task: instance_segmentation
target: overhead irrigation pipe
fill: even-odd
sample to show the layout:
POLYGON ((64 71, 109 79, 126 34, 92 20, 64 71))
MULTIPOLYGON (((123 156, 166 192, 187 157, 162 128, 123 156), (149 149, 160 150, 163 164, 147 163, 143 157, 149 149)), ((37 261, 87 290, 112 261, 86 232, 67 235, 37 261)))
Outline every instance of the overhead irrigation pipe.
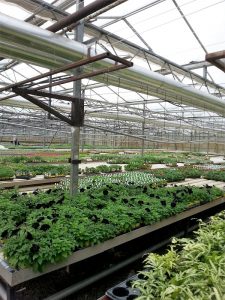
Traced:
MULTIPOLYGON (((100 52, 96 53, 95 49, 89 49, 88 46, 58 35, 38 27, 0 13, 0 55, 7 57, 15 58, 21 61, 30 62, 46 67, 53 66, 57 67, 77 61, 87 56, 92 56, 100 54, 100 52)), ((103 75, 99 75, 95 77, 95 81, 106 83, 108 85, 118 86, 129 90, 159 97, 168 100, 200 108, 205 110, 209 110, 225 116, 225 103, 222 99, 210 94, 196 89, 184 84, 171 79, 139 66, 135 63, 131 68, 113 72, 113 76, 103 75)), ((105 59, 96 63, 95 67, 107 67, 113 64, 109 59, 105 59)))
POLYGON ((115 2, 117 2, 117 0, 97 0, 80 9, 74 13, 60 20, 47 28, 47 30, 51 31, 52 32, 56 32, 72 24, 77 22, 93 13, 115 2))

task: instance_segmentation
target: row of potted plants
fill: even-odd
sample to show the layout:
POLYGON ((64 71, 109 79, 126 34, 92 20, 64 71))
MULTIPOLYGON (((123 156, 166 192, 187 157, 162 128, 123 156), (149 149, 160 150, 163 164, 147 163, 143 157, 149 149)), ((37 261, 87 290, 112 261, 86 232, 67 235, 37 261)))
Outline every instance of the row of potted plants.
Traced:
POLYGON ((0 159, 0 163, 24 163, 22 164, 29 163, 53 163, 64 162, 68 162, 68 154, 58 154, 52 155, 49 153, 45 153, 45 155, 25 155, 6 155, 1 157, 0 159))
POLYGON ((46 178, 60 176, 64 176, 69 174, 70 170, 70 166, 66 165, 55 166, 53 165, 35 165, 29 166, 18 164, 11 164, 6 167, 5 165, 1 164, 0 165, 0 180, 11 180, 14 178, 25 179, 29 179, 34 177, 37 175, 45 175, 46 178))
POLYGON ((15 174, 13 170, 10 168, 2 166, 0 166, 0 181, 3 180, 12 180, 15 174))
MULTIPOLYGON (((75 198, 70 197, 69 192, 63 187, 43 192, 37 190, 32 194, 23 194, 14 191, 0 191, 0 237, 4 256, 12 266, 20 268, 31 267, 36 270, 40 270, 49 263, 56 263, 68 257, 74 251, 100 243, 116 236, 130 231, 141 226, 152 224, 163 219, 181 212, 193 206, 205 203, 223 195, 222 191, 216 188, 208 187, 201 188, 191 187, 174 187, 170 188, 158 186, 157 181, 149 175, 143 174, 135 179, 138 174, 133 174, 133 177, 124 177, 125 184, 114 180, 113 175, 105 177, 111 178, 111 182, 98 185, 92 177, 93 186, 86 180, 80 186, 79 192, 75 198), (141 182, 141 176, 149 177, 149 184, 141 182)), ((158 180, 159 185, 163 182, 158 180)))
POLYGON ((216 171, 217 170, 213 171, 209 171, 204 173, 204 178, 210 180, 222 181, 225 182, 225 172, 223 171, 218 171, 220 170, 216 171))
POLYGON ((80 169, 80 173, 87 174, 87 175, 90 174, 94 174, 107 173, 120 172, 122 171, 122 167, 119 165, 99 165, 101 166, 91 167, 87 167, 83 170, 80 169))
POLYGON ((202 170, 209 170, 216 171, 223 170, 225 169, 225 165, 223 164, 204 164, 202 165, 193 165, 193 169, 194 168, 202 170))
POLYGON ((192 164, 200 164, 204 163, 209 162, 208 158, 209 157, 192 154, 192 155, 185 153, 167 153, 164 152, 160 153, 148 153, 143 155, 137 154, 95 154, 90 157, 94 161, 105 161, 109 163, 124 164, 128 164, 133 163, 134 165, 134 162, 141 164, 168 164, 173 165, 179 162, 187 163, 192 164))
POLYGON ((145 270, 140 273, 139 277, 142 278, 133 283, 133 287, 137 288, 140 292, 140 296, 135 299, 140 300, 149 300, 153 299, 168 300, 176 299, 191 300, 206 300, 211 299, 220 300, 224 299, 225 291, 225 286, 224 282, 225 274, 225 252, 224 254, 225 244, 224 234, 225 228, 225 211, 224 211, 212 217, 209 223, 200 222, 200 228, 195 234, 195 238, 191 238, 173 239, 170 249, 163 255, 152 253, 145 259, 145 270))
POLYGON ((201 177, 205 179, 225 182, 225 174, 223 170, 210 170, 212 171, 197 169, 193 167, 183 167, 185 168, 161 169, 151 170, 151 174, 158 178, 163 179, 164 179, 168 182, 173 182, 186 180, 184 179, 188 178, 199 178, 201 177))
POLYGON ((182 181, 186 179, 184 178, 200 178, 203 174, 202 170, 197 169, 190 167, 186 167, 182 168, 166 168, 151 170, 151 174, 152 174, 156 177, 161 179, 165 179, 167 182, 171 182, 182 181))

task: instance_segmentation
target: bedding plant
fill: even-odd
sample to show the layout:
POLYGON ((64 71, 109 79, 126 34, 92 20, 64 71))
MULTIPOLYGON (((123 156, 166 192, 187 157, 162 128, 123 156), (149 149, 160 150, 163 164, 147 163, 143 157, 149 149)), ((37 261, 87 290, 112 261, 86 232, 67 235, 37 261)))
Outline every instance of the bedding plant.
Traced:
POLYGON ((220 189, 207 186, 202 188, 190 187, 164 187, 164 182, 154 178, 147 174, 139 174, 134 172, 134 174, 121 174, 105 176, 97 176, 103 178, 100 184, 95 176, 86 179, 80 183, 79 191, 73 199, 65 187, 59 186, 44 192, 37 190, 32 194, 20 193, 16 190, 0 191, 0 241, 4 257, 13 267, 20 268, 31 267, 35 270, 41 271, 47 264, 56 263, 66 258, 77 250, 103 242, 118 235, 131 231, 142 226, 149 225, 168 217, 179 213, 193 206, 205 203, 223 195, 220 189))
POLYGON ((6 167, 2 165, 2 167, 0 164, 0 180, 7 180, 11 179, 9 180, 13 179, 13 178, 15 174, 15 172, 10 167, 6 167))

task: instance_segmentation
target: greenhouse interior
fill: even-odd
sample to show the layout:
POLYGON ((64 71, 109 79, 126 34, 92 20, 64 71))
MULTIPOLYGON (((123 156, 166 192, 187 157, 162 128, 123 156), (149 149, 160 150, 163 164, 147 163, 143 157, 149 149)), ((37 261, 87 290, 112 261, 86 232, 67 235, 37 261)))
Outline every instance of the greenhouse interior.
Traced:
POLYGON ((0 300, 182 300, 225 300, 225 74, 225 0, 0 0, 0 300))

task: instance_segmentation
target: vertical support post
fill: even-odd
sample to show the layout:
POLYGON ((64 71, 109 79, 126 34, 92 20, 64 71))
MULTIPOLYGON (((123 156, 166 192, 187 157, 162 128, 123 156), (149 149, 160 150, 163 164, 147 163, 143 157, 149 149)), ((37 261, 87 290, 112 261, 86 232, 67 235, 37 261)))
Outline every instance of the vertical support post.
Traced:
POLYGON ((93 140, 93 146, 95 149, 96 143, 96 130, 94 127, 93 140))
POLYGON ((203 78, 206 79, 207 79, 207 66, 204 66, 203 69, 203 78))
POLYGON ((144 153, 145 143, 144 137, 145 139, 145 120, 146 104, 144 99, 143 108, 143 115, 142 130, 142 138, 143 136, 142 143, 141 154, 143 157, 144 153))
POLYGON ((191 153, 192 149, 192 145, 193 137, 193 133, 191 131, 190 138, 190 148, 189 150, 191 153))
POLYGON ((81 150, 83 154, 84 151, 84 147, 86 143, 86 131, 84 126, 82 129, 82 149, 81 150))
MULTIPOLYGON (((50 83, 49 89, 49 93, 52 94, 52 85, 51 87, 52 81, 52 75, 50 75, 49 78, 49 85, 50 83)), ((50 96, 48 102, 49 106, 50 108, 52 103, 52 99, 50 96)), ((51 119, 51 114, 52 113, 48 112, 48 119, 51 119)))
POLYGON ((207 155, 209 155, 209 144, 210 134, 208 130, 208 134, 207 145, 207 155))
POLYGON ((10 286, 7 284, 6 289, 7 300, 16 300, 16 297, 15 288, 10 286))
MULTIPOLYGON (((80 128, 79 124, 76 126, 72 126, 71 129, 71 161, 70 184, 70 192, 71 196, 75 195, 78 189, 78 185, 79 165, 78 163, 79 159, 79 154, 80 132, 80 128)), ((77 100, 72 102, 71 107, 71 118, 73 122, 74 120, 74 124, 78 123, 76 119, 80 119, 81 115, 81 109, 80 105, 84 105, 82 101, 77 100)), ((75 40, 82 43, 83 42, 84 30, 84 24, 82 23, 75 28, 75 40)), ((79 80, 74 82, 73 87, 73 94, 76 99, 81 99, 81 80, 79 80)), ((76 7, 77 11, 81 8, 85 7, 84 6, 84 1, 82 0, 77 0, 76 3, 76 7)), ((81 68, 77 68, 74 75, 77 76, 81 73, 81 68)))

